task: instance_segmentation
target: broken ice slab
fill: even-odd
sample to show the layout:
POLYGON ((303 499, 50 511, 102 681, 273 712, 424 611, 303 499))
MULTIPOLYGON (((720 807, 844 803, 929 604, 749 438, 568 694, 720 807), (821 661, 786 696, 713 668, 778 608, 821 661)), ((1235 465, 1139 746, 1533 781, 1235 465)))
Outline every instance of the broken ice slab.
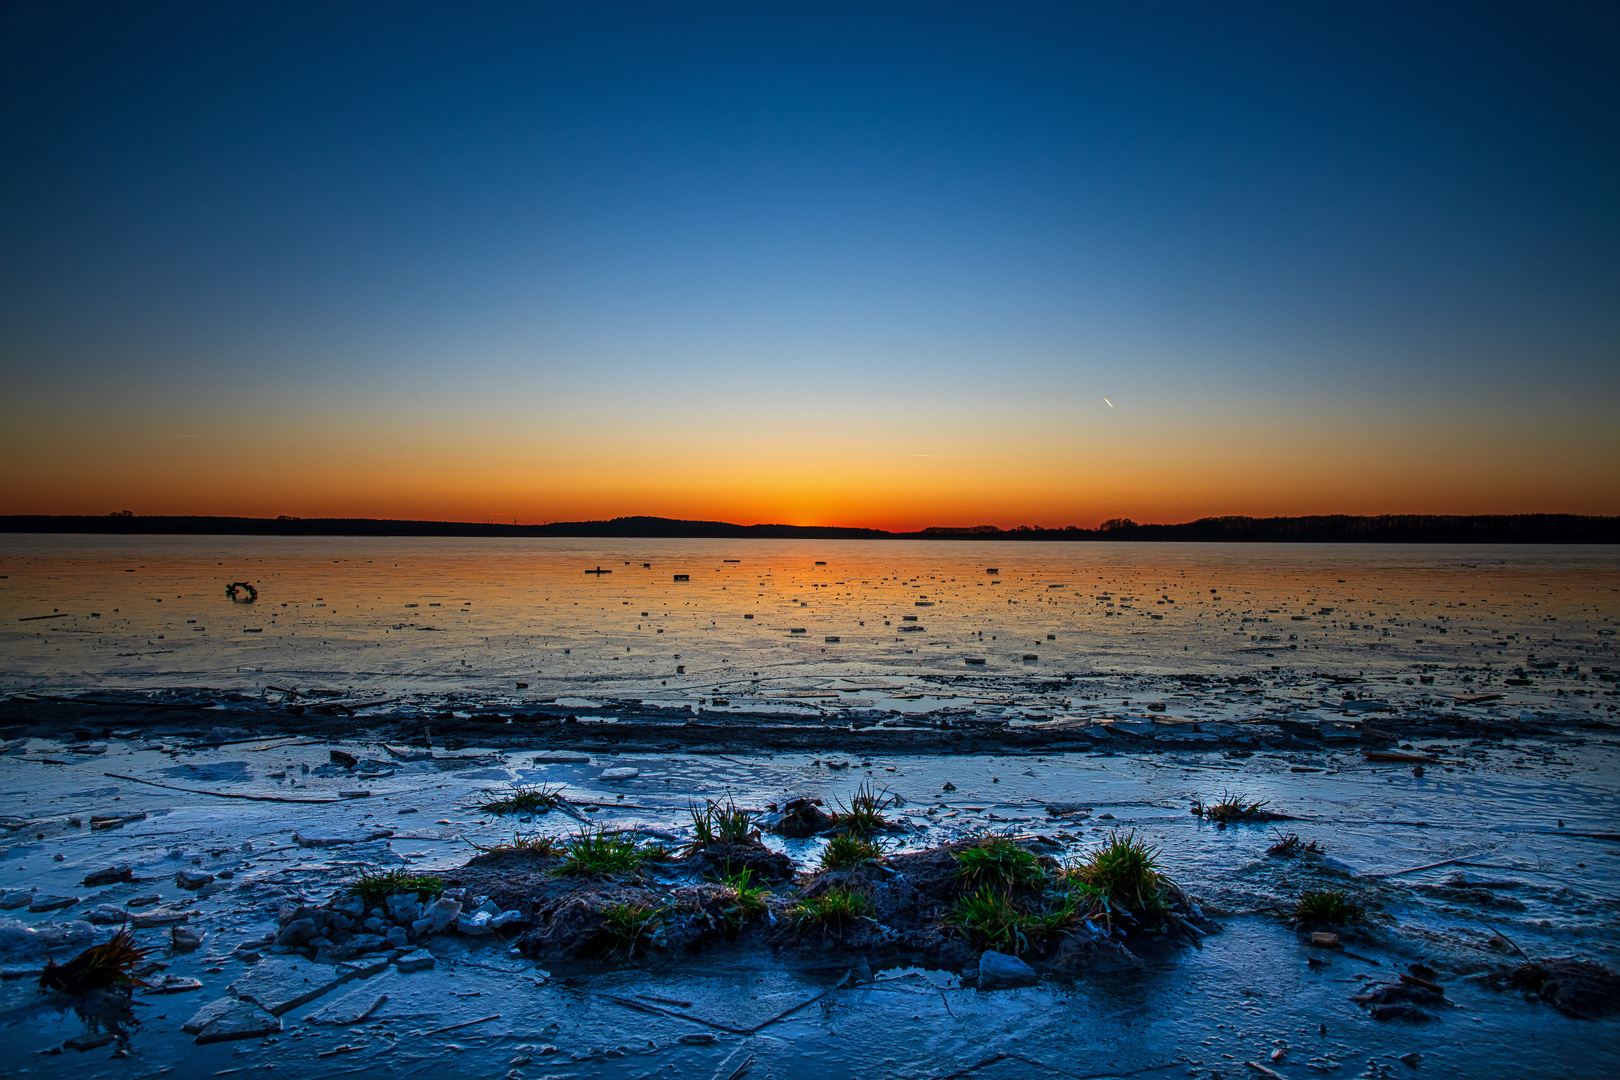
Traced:
POLYGON ((278 1017, 290 1010, 315 999, 347 981, 352 975, 337 968, 290 957, 279 956, 265 958, 245 976, 231 984, 230 988, 241 1000, 253 1002, 278 1017))
POLYGON ((363 843, 393 836, 394 831, 390 829, 338 829, 311 827, 294 831, 294 842, 303 847, 322 847, 363 843))
POLYGON ((143 929, 181 924, 189 920, 190 912, 159 908, 149 911, 131 913, 130 924, 134 929, 143 929))
POLYGON ((200 980, 173 975, 165 975, 160 982, 150 985, 147 989, 147 993, 160 994, 166 994, 184 992, 200 989, 203 985, 200 980))
POLYGON ((338 998, 305 1018, 308 1023, 332 1025, 349 1025, 361 1023, 370 1018, 389 998, 388 990, 393 987, 394 981, 392 977, 385 977, 354 990, 338 998))
POLYGON ((229 998, 221 998, 203 1007, 181 1029, 188 1034, 195 1035, 198 1044, 259 1037, 279 1033, 282 1028, 282 1020, 253 1002, 229 998))
POLYGON ((532 761, 537 764, 572 763, 590 763, 591 757, 588 753, 565 750, 550 750, 537 753, 533 756, 532 761))
POLYGON ((401 973, 408 973, 432 969, 436 963, 435 957, 426 950, 418 948, 395 959, 396 966, 401 973))

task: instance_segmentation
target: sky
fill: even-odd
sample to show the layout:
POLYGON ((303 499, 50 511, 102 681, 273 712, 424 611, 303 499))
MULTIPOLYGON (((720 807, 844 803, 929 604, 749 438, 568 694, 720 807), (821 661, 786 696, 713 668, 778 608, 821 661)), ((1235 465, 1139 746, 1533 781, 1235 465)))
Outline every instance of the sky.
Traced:
POLYGON ((1187 520, 1214 514, 1620 512, 1620 4, 1528 3, 620 3, 102 3, 12 0, 0 18, 0 513, 275 514, 536 522, 631 515, 892 528, 1187 520))

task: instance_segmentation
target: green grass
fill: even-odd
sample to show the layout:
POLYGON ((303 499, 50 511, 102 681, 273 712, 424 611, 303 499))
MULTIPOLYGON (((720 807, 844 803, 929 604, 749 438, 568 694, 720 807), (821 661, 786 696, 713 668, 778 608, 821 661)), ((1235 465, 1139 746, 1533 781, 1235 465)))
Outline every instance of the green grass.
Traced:
POLYGON ((969 889, 985 885, 1000 890, 1039 885, 1046 876, 1034 854, 1004 837, 991 837, 980 840, 972 846, 953 854, 957 864, 956 877, 969 889))
POLYGON ((851 833, 832 837, 822 852, 820 864, 823 870, 850 868, 878 860, 882 855, 882 847, 876 842, 851 833))
POLYGON ((749 839, 753 828, 753 816, 751 812, 740 808, 729 797, 723 802, 706 799, 704 807, 690 806, 689 810, 693 823, 695 837, 691 847, 698 848, 719 844, 743 843, 749 839))
POLYGON ((888 794, 886 789, 880 791, 872 788, 869 782, 863 782, 851 798, 847 806, 840 802, 837 811, 833 816, 836 824, 859 836, 864 836, 887 829, 889 824, 882 815, 882 811, 896 804, 897 800, 888 794))
POLYGON ((487 854, 499 854, 513 852, 529 855, 540 858, 555 856, 562 851, 563 844, 555 838, 538 832, 526 833, 514 831, 512 840, 487 847, 473 843, 474 847, 487 854))
POLYGON ((839 929, 872 911, 870 901, 863 893, 847 887, 831 888, 818 897, 806 898, 788 910, 799 928, 816 927, 839 929))
POLYGON ((1195 815, 1218 824, 1226 824, 1270 819, 1271 815, 1264 809, 1268 804, 1268 800, 1248 801, 1244 795, 1224 792, 1219 802, 1207 805, 1195 799, 1193 811, 1195 815))
POLYGON ((544 785, 518 788, 501 799, 482 804, 479 808, 481 812, 498 815, 519 814, 543 814, 565 801, 559 790, 544 785))
POLYGON ((1350 901, 1344 892, 1337 890, 1310 890, 1301 894, 1294 913, 1295 922, 1303 924, 1342 924, 1361 921, 1366 913, 1360 905, 1350 901))
POLYGON ((728 860, 724 865, 724 870, 716 880, 726 890, 722 898, 725 905, 723 911, 729 929, 733 934, 744 924, 765 913, 767 906, 764 900, 769 891, 766 887, 755 883, 752 870, 746 866, 734 872, 728 860))
POLYGON ((635 871, 647 860, 663 853, 660 849, 651 848, 624 834, 609 833, 603 828, 591 829, 587 828, 562 843, 562 864, 553 872, 559 875, 608 875, 635 871))
POLYGON ((368 907, 381 906, 389 895, 415 892, 420 900, 425 900, 442 892, 444 885, 443 877, 435 875, 421 875, 398 869, 384 871, 363 870, 358 879, 347 887, 348 894, 361 897, 368 907))
POLYGON ((600 929, 600 936, 605 945, 604 952, 609 955, 622 952, 626 959, 632 959, 638 946, 661 921, 663 912, 645 905, 620 903, 606 907, 602 911, 604 921, 600 929))
POLYGON ((1068 871, 1070 878, 1080 884, 1082 892, 1095 900, 1108 912, 1122 910, 1137 913, 1157 911, 1165 907, 1163 893, 1175 885, 1160 868, 1158 860, 1159 850, 1135 838, 1134 831, 1123 835, 1115 830, 1101 847, 1084 858, 1068 871))
POLYGON ((1053 910, 1031 912, 1023 910, 1006 891, 998 891, 989 885, 983 885, 975 892, 962 896, 945 919, 947 924, 957 927, 976 944, 1013 955, 1020 955, 1037 942, 1060 931, 1077 916, 1077 905, 1067 897, 1053 910))

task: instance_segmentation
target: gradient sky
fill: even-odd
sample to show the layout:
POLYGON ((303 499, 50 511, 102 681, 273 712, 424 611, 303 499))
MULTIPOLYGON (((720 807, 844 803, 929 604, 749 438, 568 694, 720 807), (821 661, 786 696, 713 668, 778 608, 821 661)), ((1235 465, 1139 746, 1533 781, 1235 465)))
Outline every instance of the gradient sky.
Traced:
POLYGON ((198 513, 542 521, 632 514, 889 527, 1179 521, 1210 514, 1620 512, 1620 4, 690 3, 84 3, 38 0, 0 6, 0 513, 198 513))

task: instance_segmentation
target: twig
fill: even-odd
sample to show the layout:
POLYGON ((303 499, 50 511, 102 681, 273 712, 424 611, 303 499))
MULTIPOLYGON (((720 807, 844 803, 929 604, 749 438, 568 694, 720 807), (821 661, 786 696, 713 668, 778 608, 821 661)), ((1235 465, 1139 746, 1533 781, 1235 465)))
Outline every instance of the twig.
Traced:
POLYGON ((1374 873, 1359 875, 1368 878, 1389 878, 1454 864, 1461 862, 1463 858, 1453 858, 1402 870, 1385 873, 1374 873))
POLYGON ((1499 930, 1488 924, 1479 924, 1490 930, 1503 940, 1513 947, 1516 952, 1528 962, 1534 963, 1532 958, 1527 954, 1515 943, 1499 930))
POLYGON ((742 1029, 711 1021, 689 1014, 677 1012, 641 1002, 604 993, 603 998, 633 1010, 683 1019, 716 1029, 739 1035, 754 1035, 753 1029, 742 1029))
POLYGON ((479 1024, 500 1018, 500 1014, 492 1014, 485 1017, 420 1033, 424 1036, 431 1036, 443 1034, 479 1024))
POLYGON ((109 772, 103 772, 105 776, 165 789, 188 793, 240 800, 314 804, 335 803, 347 801, 342 799, 320 798, 309 798, 220 792, 169 785, 126 775, 109 772))
POLYGON ((715 1080, 736 1080, 747 1073, 751 1068, 755 1058, 754 1053, 749 1053, 742 1063, 734 1070, 722 1077, 720 1070, 724 1070, 732 1058, 728 1058, 721 1065, 715 1074, 715 1080))
POLYGON ((845 985, 854 969, 851 968, 835 983, 814 997, 789 1008, 750 1029, 750 1033, 757 1033, 767 1026, 783 1019, 797 1011, 821 1000, 836 990, 845 985))

